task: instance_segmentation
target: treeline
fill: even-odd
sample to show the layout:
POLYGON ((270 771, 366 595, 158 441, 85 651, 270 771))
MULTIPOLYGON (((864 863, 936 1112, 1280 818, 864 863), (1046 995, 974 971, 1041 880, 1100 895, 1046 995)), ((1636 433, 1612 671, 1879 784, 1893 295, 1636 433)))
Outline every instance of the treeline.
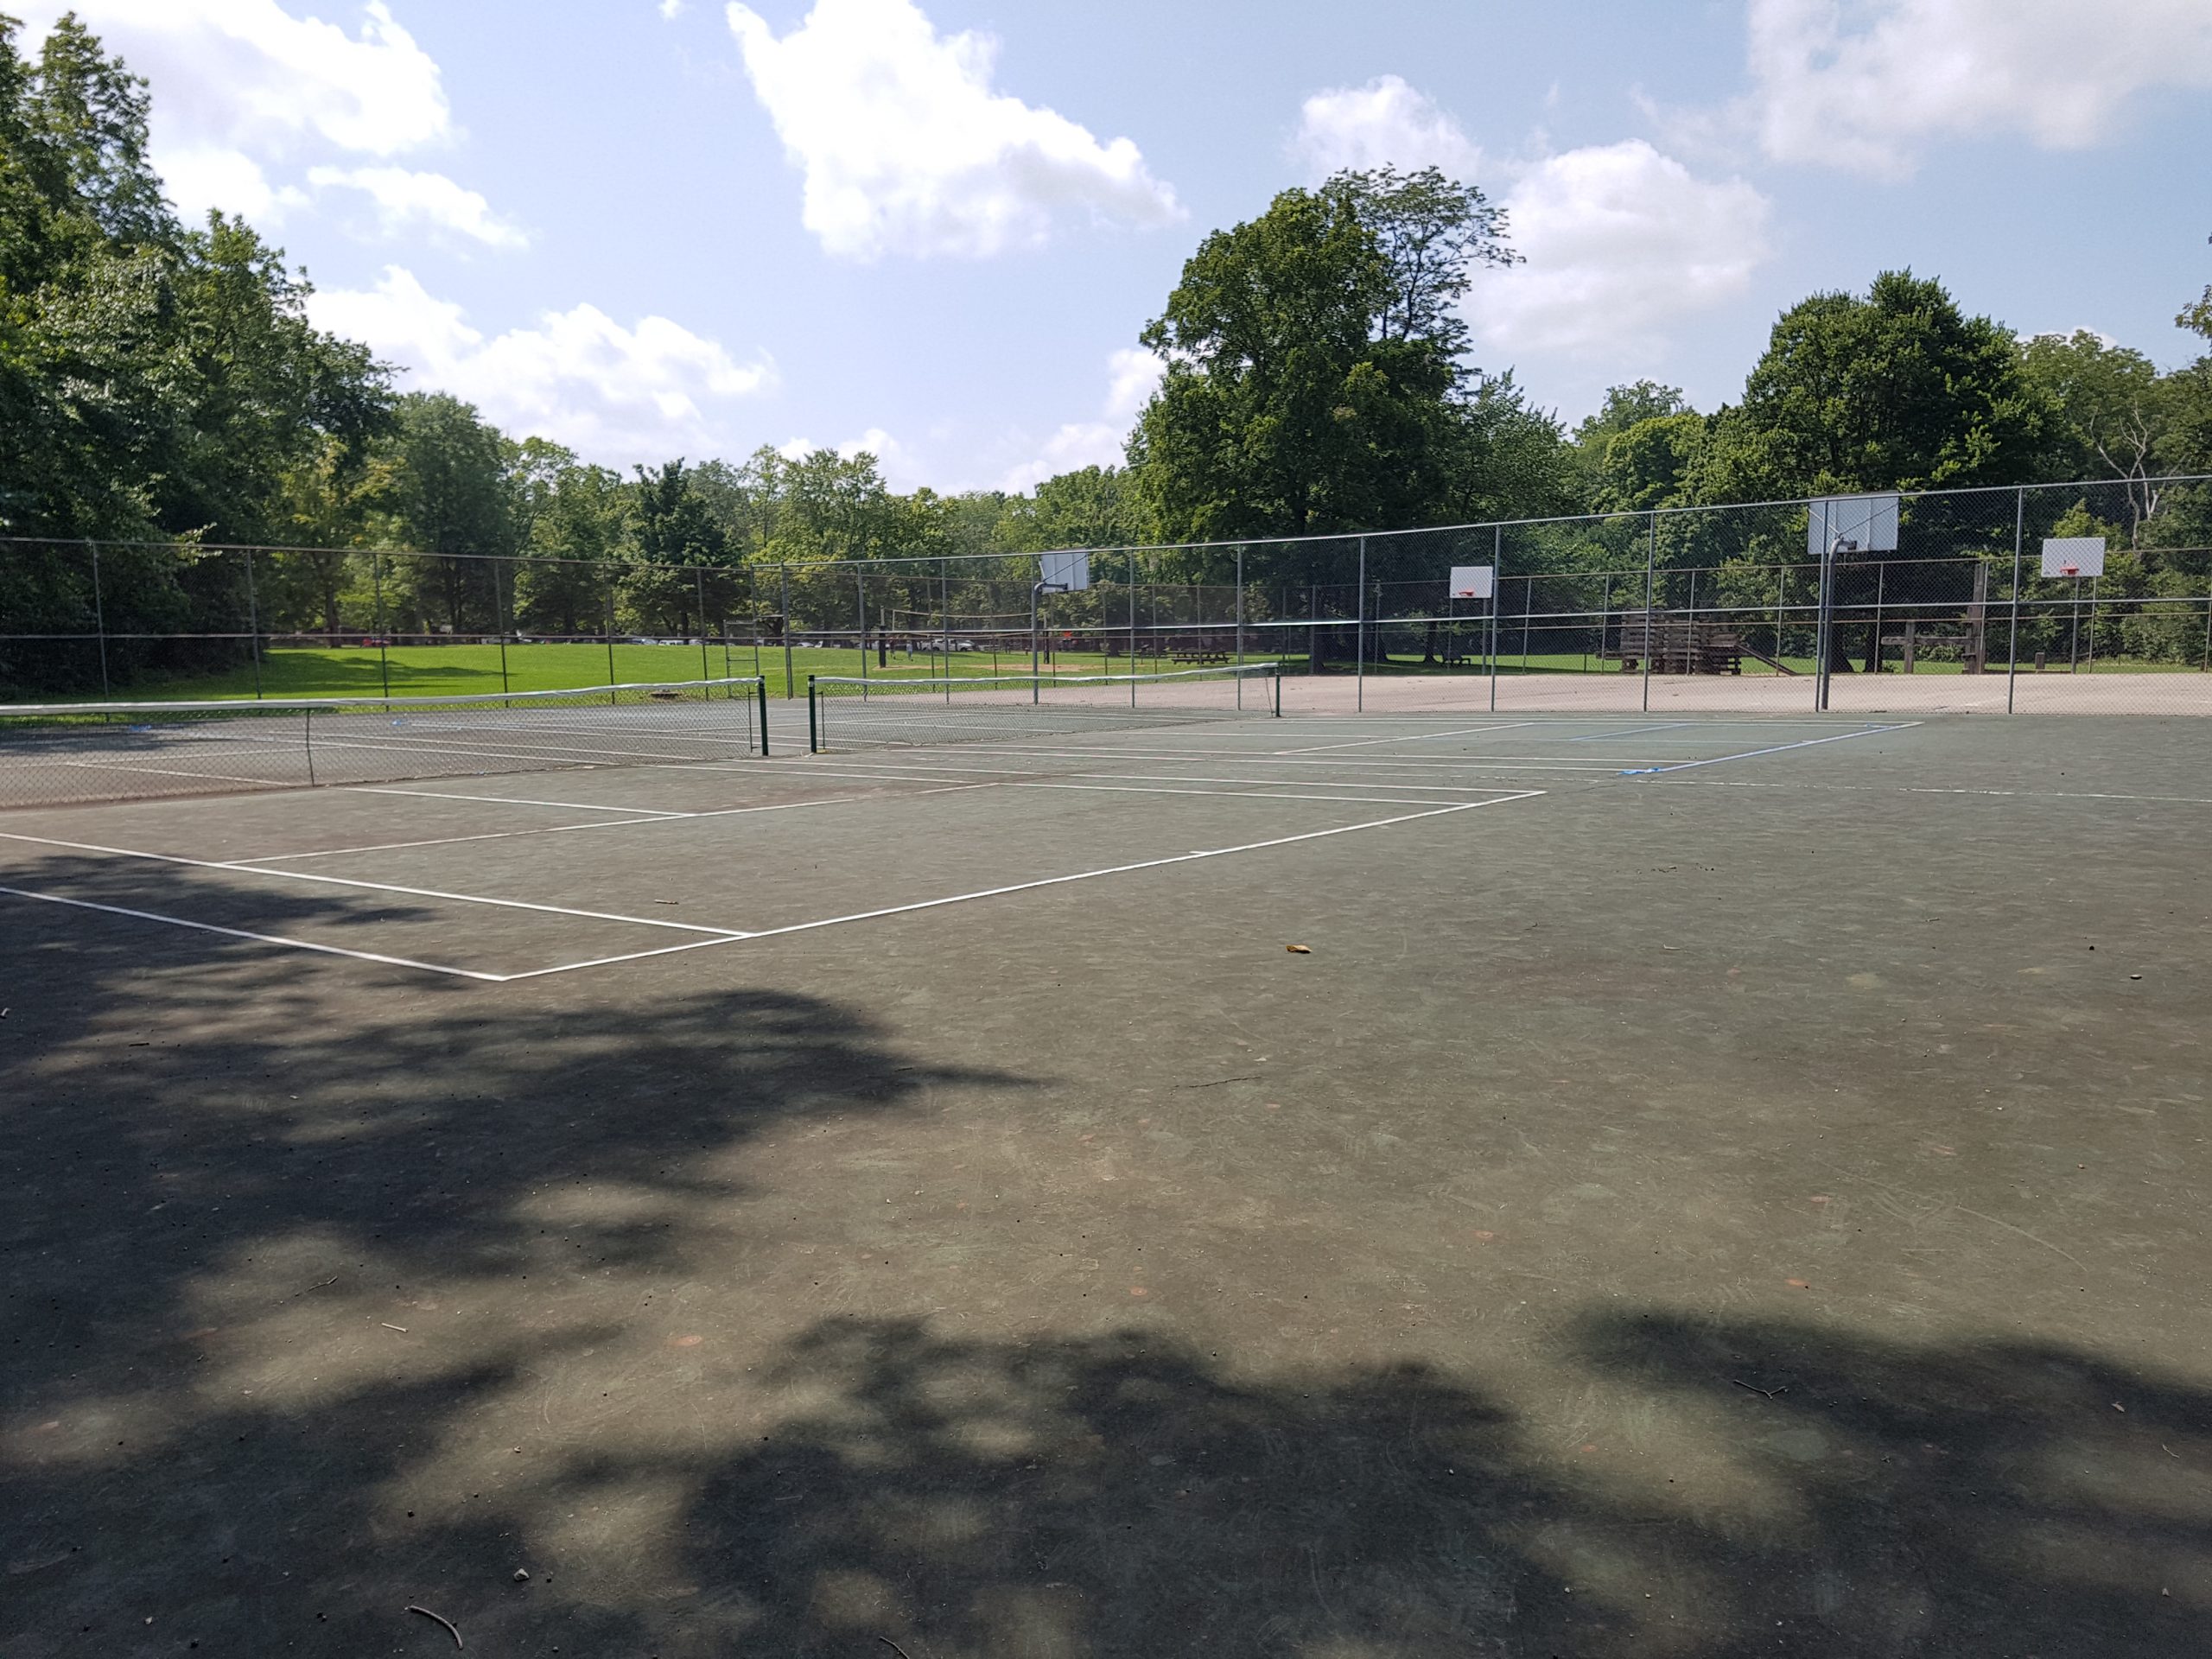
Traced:
MULTIPOLYGON (((0 548, 0 635, 220 633, 247 612, 298 632, 358 628, 363 582, 388 582, 374 609, 392 630, 602 631, 702 632, 722 600, 668 571, 1192 541, 1247 542, 1247 576, 1270 584, 1342 579, 1335 549, 1285 543, 1302 535, 1843 493, 2085 479, 2117 480, 2069 526, 2126 550, 2114 582, 2144 591, 2204 580, 2212 512, 2201 491, 2161 492, 2159 474, 2212 469, 2212 356, 2164 374, 2143 353, 2088 334, 2024 340, 1908 271, 1880 275, 1865 295, 1816 294, 1783 314, 1738 401, 1706 415, 1649 380, 1612 389, 1599 412, 1568 431, 1512 379, 1473 365, 1466 311, 1482 268, 1515 263, 1507 220, 1477 189, 1434 172, 1357 171, 1279 194, 1257 218, 1205 237, 1142 339, 1167 366, 1117 466, 1069 473, 1027 493, 893 493, 868 454, 673 461, 620 474, 540 438, 515 440, 449 396, 395 392, 389 369, 306 320, 307 284, 239 219, 181 224, 147 158, 148 90, 71 17, 27 61, 0 18, 0 533, 23 539, 0 548), (245 594, 241 563, 197 550, 224 543, 312 550, 264 567, 269 592, 245 594), (423 555, 372 566, 368 549, 423 555), (105 543, 97 582, 84 543, 105 543), (495 576, 483 557, 528 561, 495 576)), ((1157 579, 1220 579, 1229 556, 1199 550, 1150 560, 1157 579)), ((16 685, 54 676, 22 644, 0 644, 0 677, 16 685)), ((124 648, 108 666, 114 677, 195 666, 124 648)), ((2178 321, 2212 341, 2212 289, 2178 321)))

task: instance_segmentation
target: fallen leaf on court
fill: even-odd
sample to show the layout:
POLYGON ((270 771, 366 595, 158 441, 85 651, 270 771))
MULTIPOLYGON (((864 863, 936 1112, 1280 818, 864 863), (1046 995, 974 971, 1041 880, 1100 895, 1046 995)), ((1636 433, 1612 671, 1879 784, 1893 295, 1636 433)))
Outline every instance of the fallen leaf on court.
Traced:
POLYGON ((694 1347, 702 1344, 703 1338, 698 1335, 685 1335, 670 1338, 669 1345, 680 1348, 694 1347))
POLYGON ((1129 1294, 1135 1297, 1144 1297, 1148 1294, 1145 1287, 1131 1287, 1129 1294))
POLYGON ((1802 1290, 1808 1290, 1811 1287, 1808 1281, 1796 1278, 1788 1278, 1785 1282, 1789 1287, 1802 1290))
POLYGON ((1492 1241, 1496 1236, 1494 1232, 1490 1230, 1478 1230, 1473 1232, 1472 1236, 1477 1241, 1487 1243, 1492 1241))
POLYGON ((1312 954, 1311 946, 1300 944, 1291 944, 1286 945, 1286 950, 1292 954, 1312 954))

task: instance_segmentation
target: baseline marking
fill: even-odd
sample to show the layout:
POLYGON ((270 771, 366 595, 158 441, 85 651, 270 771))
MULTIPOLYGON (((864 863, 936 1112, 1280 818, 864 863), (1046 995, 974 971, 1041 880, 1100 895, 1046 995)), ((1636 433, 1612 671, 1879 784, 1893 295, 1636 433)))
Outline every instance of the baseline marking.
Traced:
POLYGON ((1104 792, 1124 792, 1200 797, 1209 798, 1254 798, 1303 802, 1310 804, 1369 804, 1443 807, 1489 804, 1485 803, 1450 803, 1400 797, 1381 798, 1357 796, 1300 794, 1292 792, 1209 789, 1175 789, 1119 784, 1061 782, 1019 782, 1004 785, 1014 789, 1043 789, 1104 792))
POLYGON ((364 785, 341 785, 350 792, 377 793, 429 798, 534 806, 677 817, 695 816, 689 812, 649 807, 553 801, 525 798, 496 797, 435 791, 364 785))
MULTIPOLYGON (((1217 858, 1400 824, 1537 798, 1547 792, 1539 790, 1522 791, 1481 802, 1457 804, 1414 813, 1218 849, 1196 850, 1190 853, 1039 880, 765 930, 747 936, 745 942, 806 932, 855 922, 871 920, 1128 873, 1217 858)), ((511 978, 537 977, 601 964, 597 960, 535 970, 511 978)))
POLYGON ((1519 728, 1541 723, 1534 720, 1492 724, 1482 727, 1388 736, 1302 748, 1281 749, 1274 753, 1283 755, 1310 754, 1348 748, 1431 740, 1519 728))
POLYGON ((408 958, 214 925, 160 913, 8 887, 0 887, 0 893, 19 898, 154 922, 246 940, 461 977, 480 982, 499 982, 506 976, 408 958))
POLYGON ((1921 722, 1911 721, 1868 728, 1738 753, 1659 766, 1629 769, 1619 773, 1623 776, 1644 776, 1657 775, 1777 753, 1783 752, 1916 728, 1921 722))
POLYGON ((648 918, 562 906, 280 869, 270 869, 241 861, 216 861, 0 831, 0 838, 188 867, 277 877, 287 880, 614 922, 733 938, 751 937, 746 931, 681 923, 662 918, 648 918))

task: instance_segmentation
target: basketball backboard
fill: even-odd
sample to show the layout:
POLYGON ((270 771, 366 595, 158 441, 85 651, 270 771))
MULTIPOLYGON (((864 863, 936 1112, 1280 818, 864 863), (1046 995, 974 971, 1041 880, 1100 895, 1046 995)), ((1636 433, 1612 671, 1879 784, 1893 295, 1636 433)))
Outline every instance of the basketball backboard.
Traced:
POLYGON ((1046 552, 1040 556, 1040 576, 1048 588, 1065 591, 1083 591, 1090 587, 1089 553, 1084 551, 1046 552))
POLYGON ((1808 551, 1815 560, 1826 559, 1840 542, 1853 551, 1894 551, 1898 548, 1899 499, 1896 494, 1846 496, 1817 499, 1808 504, 1808 551))
POLYGON ((2047 578, 2095 578, 2103 575, 2107 543, 2103 537, 2046 538, 2043 541, 2041 574, 2047 578))
POLYGON ((1493 565, 1452 566, 1450 572, 1449 594, 1452 599, 1484 600, 1493 597, 1495 572, 1493 565))

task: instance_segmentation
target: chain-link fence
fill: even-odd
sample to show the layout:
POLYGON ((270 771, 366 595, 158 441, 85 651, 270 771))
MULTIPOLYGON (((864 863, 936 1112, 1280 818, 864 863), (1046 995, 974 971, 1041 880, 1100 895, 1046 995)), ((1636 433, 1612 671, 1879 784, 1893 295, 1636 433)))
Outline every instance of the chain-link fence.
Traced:
POLYGON ((807 674, 912 676, 1154 671, 1268 659, 1304 677, 1288 708, 2212 713, 2212 480, 2190 477, 1925 493, 1846 510, 1802 501, 1625 513, 1356 536, 1095 550, 1076 563, 1031 554, 694 567, 581 560, 155 543, 0 542, 0 697, 14 700, 112 696, 255 697, 500 692, 762 674, 774 696, 802 696, 807 674), (2046 570, 2045 540, 2081 547, 2101 537, 2101 561, 2046 570))

